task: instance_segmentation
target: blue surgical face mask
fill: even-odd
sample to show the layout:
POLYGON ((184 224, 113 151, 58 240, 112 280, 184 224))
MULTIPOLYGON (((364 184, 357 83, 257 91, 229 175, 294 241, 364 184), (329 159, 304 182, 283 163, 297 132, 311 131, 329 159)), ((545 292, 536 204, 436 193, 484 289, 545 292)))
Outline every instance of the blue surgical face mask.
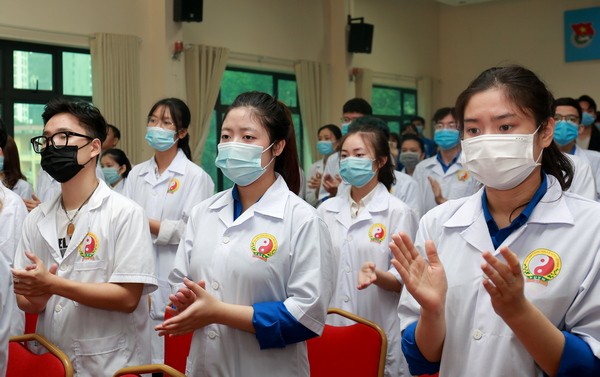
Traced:
POLYGON ((172 130, 169 130, 158 127, 147 127, 147 130, 145 138, 149 145, 154 149, 158 151, 165 151, 171 148, 175 143, 175 136, 176 132, 172 130))
POLYGON ((341 123, 341 131, 342 135, 343 135, 347 134, 349 129, 350 123, 351 122, 341 123))
POLYGON ((112 167, 103 167, 102 170, 104 176, 105 182, 109 184, 109 185, 113 185, 122 178, 121 177, 116 168, 112 167))
POLYGON ((275 158, 274 156, 265 167, 262 167, 261 155, 270 148, 273 144, 263 150, 262 146, 235 142, 226 142, 218 144, 218 154, 215 161, 215 165, 220 168, 225 176, 239 186, 245 186, 249 185, 258 179, 275 158))
POLYGON ((423 125, 416 125, 417 131, 419 135, 422 135, 424 127, 423 125))
POLYGON ((344 181, 352 186, 360 188, 366 185, 374 177, 375 173, 372 166, 373 160, 363 157, 345 157, 340 162, 340 175, 344 181))
POLYGON ((323 141, 318 141, 316 146, 319 153, 323 155, 328 155, 334 152, 333 143, 331 140, 321 140, 323 141))
POLYGON ((4 169, 4 156, 0 156, 0 171, 3 171, 4 169))
POLYGON ((440 149, 445 150, 451 149, 457 146, 460 141, 459 131, 455 129, 439 129, 434 132, 434 141, 440 149))
POLYGON ((555 126, 554 135, 554 140, 559 146, 563 146, 573 141, 577 138, 578 134, 578 125, 568 121, 563 120, 556 122, 555 126))
POLYGON ((585 112, 583 112, 582 115, 582 125, 586 127, 590 126, 590 125, 594 124, 595 119, 593 115, 589 113, 585 112))

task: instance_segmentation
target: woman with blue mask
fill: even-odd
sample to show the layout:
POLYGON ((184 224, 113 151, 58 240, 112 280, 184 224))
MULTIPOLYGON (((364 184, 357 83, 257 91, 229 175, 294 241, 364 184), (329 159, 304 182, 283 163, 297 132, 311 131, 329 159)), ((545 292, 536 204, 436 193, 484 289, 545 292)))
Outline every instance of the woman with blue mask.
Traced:
POLYGON ((433 120, 435 132, 434 140, 438 147, 438 151, 435 156, 428 158, 417 164, 412 177, 418 182, 421 194, 421 206, 422 214, 449 199, 454 199, 470 195, 476 192, 479 187, 478 183, 463 166, 459 159, 461 153, 459 132, 457 126, 456 117, 454 108, 445 107, 437 110, 434 115, 433 120))
POLYGON ((174 268, 169 278, 170 283, 180 290, 170 297, 173 307, 166 309, 175 316, 156 328, 161 335, 176 335, 194 331, 186 374, 192 376, 308 376, 310 372, 305 340, 321 334, 335 281, 334 259, 329 232, 314 208, 296 195, 300 188, 300 172, 291 113, 287 107, 266 93, 249 92, 240 94, 226 112, 222 125, 216 165, 235 185, 203 202, 192 210, 186 231, 178 250, 174 268))
MULTIPOLYGON (((396 310, 402 286, 399 276, 390 263, 392 257, 389 247, 390 235, 399 231, 415 234, 418 220, 414 212, 403 202, 389 192, 395 182, 394 166, 391 161, 388 139, 382 128, 375 124, 366 123, 352 126, 349 132, 340 143, 340 174, 343 180, 350 185, 350 190, 341 190, 336 197, 329 199, 319 207, 318 211, 331 232, 338 268, 336 289, 330 306, 340 308, 366 318, 378 324, 386 332, 388 343, 385 372, 385 376, 409 376, 403 357, 398 351, 400 347, 399 319, 396 310)), ((332 325, 348 325, 344 320, 334 319, 332 325)))
POLYGON ((582 95, 576 100, 578 101, 582 111, 581 120, 582 128, 577 139, 577 145, 581 148, 588 150, 600 151, 600 132, 598 128, 598 120, 600 119, 597 115, 597 106, 595 100, 588 95, 582 95))
POLYGON ((124 186, 128 175, 132 168, 131 164, 125 153, 121 149, 113 148, 103 152, 100 162, 105 181, 115 192, 123 193, 124 186))
MULTIPOLYGON (((132 199, 143 207, 149 220, 150 231, 152 235, 159 288, 150 295, 150 316, 156 325, 163 321, 165 308, 169 302, 170 288, 167 279, 173 265, 178 244, 184 232, 191 208, 213 194, 214 186, 212 179, 206 172, 191 160, 188 130, 191 119, 190 110, 184 102, 176 98, 167 98, 154 103, 148 114, 145 139, 154 152, 153 157, 147 161, 135 166, 131 171, 126 181, 123 194, 132 199)), ((163 363, 164 341, 152 330, 152 363, 163 363)))
POLYGON ((333 154, 337 147, 338 142, 342 136, 340 128, 333 124, 328 124, 318 129, 317 152, 324 157, 315 162, 310 168, 308 172, 308 179, 306 183, 305 194, 305 200, 311 205, 316 206, 320 202, 318 201, 324 167, 330 155, 333 154))

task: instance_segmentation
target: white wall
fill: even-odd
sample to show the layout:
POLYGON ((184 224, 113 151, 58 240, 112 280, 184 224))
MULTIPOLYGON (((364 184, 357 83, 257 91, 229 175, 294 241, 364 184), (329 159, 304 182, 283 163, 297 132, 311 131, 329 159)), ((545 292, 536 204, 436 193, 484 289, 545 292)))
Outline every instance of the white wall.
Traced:
POLYGON ((460 7, 440 6, 440 55, 441 99, 447 105, 453 105, 457 95, 483 70, 495 65, 510 63, 522 64, 532 70, 542 78, 557 97, 569 96, 576 97, 582 94, 588 94, 600 101, 600 60, 593 61, 566 63, 564 57, 563 15, 565 10, 600 6, 600 0, 505 0, 496 2, 460 7))
POLYGON ((89 47, 88 36, 96 32, 136 35, 141 38, 141 117, 157 99, 167 96, 185 97, 183 62, 171 60, 171 47, 174 40, 227 47, 233 52, 266 58, 262 62, 241 60, 238 64, 293 72, 292 63, 300 59, 326 62, 332 69, 331 121, 337 123, 342 102, 354 96, 354 87, 347 74, 351 67, 370 68, 374 73, 373 79, 376 83, 409 87, 432 88, 425 98, 420 97, 420 114, 428 118, 436 107, 453 104, 458 93, 482 70, 493 65, 508 63, 524 64, 540 75, 558 96, 578 96, 584 92, 600 100, 600 86, 597 79, 600 68, 600 61, 565 63, 563 54, 563 11, 569 9, 599 6, 599 0, 503 0, 461 7, 451 7, 427 0, 205 0, 203 23, 176 23, 172 21, 172 0, 18 0, 0 0, 0 37, 89 47), (346 54, 346 16, 361 17, 375 26, 372 54, 346 54))

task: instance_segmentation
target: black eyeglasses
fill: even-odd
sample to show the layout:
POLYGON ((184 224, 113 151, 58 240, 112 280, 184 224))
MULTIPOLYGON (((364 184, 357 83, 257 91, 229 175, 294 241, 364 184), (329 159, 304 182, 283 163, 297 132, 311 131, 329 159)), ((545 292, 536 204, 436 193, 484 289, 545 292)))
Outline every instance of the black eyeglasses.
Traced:
POLYGON ((80 134, 75 132, 67 131, 61 131, 63 132, 58 132, 49 137, 45 136, 39 136, 35 137, 30 140, 34 150, 36 153, 40 153, 47 147, 49 143, 57 149, 63 148, 69 145, 69 138, 74 136, 75 137, 82 137, 91 140, 95 139, 87 135, 80 134))

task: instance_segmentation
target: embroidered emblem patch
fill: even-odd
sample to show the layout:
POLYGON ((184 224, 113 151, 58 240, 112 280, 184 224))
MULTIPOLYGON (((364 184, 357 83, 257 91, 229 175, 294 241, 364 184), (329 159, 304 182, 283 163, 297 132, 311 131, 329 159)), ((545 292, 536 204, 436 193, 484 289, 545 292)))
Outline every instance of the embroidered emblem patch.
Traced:
POLYGON ((377 223, 372 225, 369 229, 368 234, 370 241, 373 242, 380 243, 385 240, 387 234, 386 229, 384 225, 380 223, 377 223))
POLYGON ((84 239, 78 246, 78 251, 81 256, 85 259, 93 259, 94 256, 99 246, 99 243, 96 235, 90 232, 88 232, 84 239))
POLYGON ((166 193, 171 194, 172 194, 176 192, 180 187, 180 181, 176 178, 172 178, 170 182, 169 183, 168 192, 166 193))
POLYGON ((547 249, 536 249, 527 256, 523 262, 522 269, 527 281, 540 283, 547 286, 549 282, 555 278, 560 272, 562 265, 560 256, 556 253, 547 249))
POLYGON ((254 256, 264 261, 266 261, 275 254, 278 248, 278 244, 276 239, 272 234, 262 233, 257 235, 252 239, 251 244, 251 249, 254 256))
POLYGON ((458 170, 456 174, 458 181, 459 181, 463 182, 468 180, 470 176, 470 174, 468 170, 458 170))

